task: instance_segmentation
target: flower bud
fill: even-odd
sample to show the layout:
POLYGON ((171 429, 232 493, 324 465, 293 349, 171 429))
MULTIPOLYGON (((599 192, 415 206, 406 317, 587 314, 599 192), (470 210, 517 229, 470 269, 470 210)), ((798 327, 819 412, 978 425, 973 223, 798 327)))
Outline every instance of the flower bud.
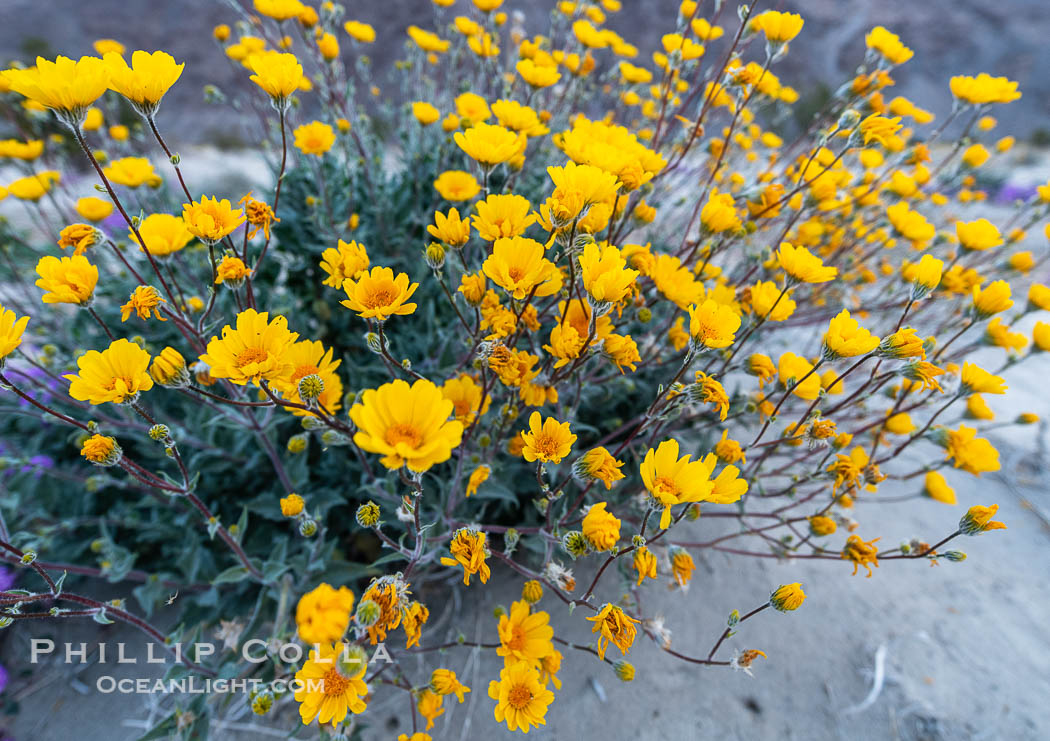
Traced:
POLYGON ((370 351, 376 354, 382 354, 382 347, 378 333, 372 332, 364 334, 365 341, 367 346, 370 351))
POLYGON ((425 250, 425 258, 428 265, 432 270, 440 270, 444 265, 446 257, 446 251, 443 245, 433 241, 425 250))
POLYGON ((313 520, 309 518, 300 519, 299 528, 300 535, 304 537, 312 537, 317 532, 317 523, 313 520))
POLYGON ((562 543, 563 547, 570 556, 575 559, 587 554, 589 547, 587 539, 581 531, 570 531, 565 534, 562 539, 562 543))
POLYGON ((283 517, 295 517, 299 515, 303 512, 305 505, 304 499, 298 494, 293 493, 285 497, 280 499, 280 506, 283 517))
POLYGON ((263 690, 250 694, 250 705, 253 713, 257 715, 265 715, 272 707, 274 703, 274 697, 272 692, 268 688, 263 690))
POLYGON ((318 374, 309 374, 300 379, 298 385, 298 392, 300 397, 306 405, 312 408, 316 406, 316 402, 325 389, 325 385, 323 380, 318 374))
POLYGON ((177 388, 186 386, 191 382, 185 359, 178 351, 170 347, 165 347, 153 360, 149 370, 150 375, 156 383, 168 388, 177 388))
POLYGON ((152 441, 164 441, 170 439, 170 429, 167 425, 161 424, 155 424, 149 428, 148 435, 152 441))
POLYGON ((624 660, 617 660, 614 665, 614 672, 618 679, 624 682, 632 682, 635 676, 635 667, 630 663, 624 660))
POLYGON ((303 453, 307 448, 309 437, 304 434, 298 434, 292 436, 288 441, 286 446, 289 453, 297 455, 303 453))
POLYGON ((374 626, 380 618, 381 612, 380 606, 374 601, 369 599, 360 602, 355 613, 355 620, 358 625, 363 628, 368 628, 374 626))
POLYGON ((773 592, 770 598, 770 604, 775 609, 782 612, 787 612, 795 610, 799 608, 805 600, 806 596, 800 583, 792 583, 794 584, 782 585, 773 592))
POLYGON ((356 644, 350 644, 341 652, 336 660, 336 671, 342 676, 346 678, 351 678, 358 677, 367 669, 368 663, 368 655, 366 650, 363 646, 356 644))
POLYGON ((371 500, 359 506, 356 511, 355 518, 358 525, 364 528, 370 528, 374 527, 378 524, 381 513, 380 507, 374 501, 371 500))
POLYGON ((543 595, 543 588, 540 582, 536 580, 529 580, 523 585, 522 594, 522 598, 531 605, 539 602, 543 595))

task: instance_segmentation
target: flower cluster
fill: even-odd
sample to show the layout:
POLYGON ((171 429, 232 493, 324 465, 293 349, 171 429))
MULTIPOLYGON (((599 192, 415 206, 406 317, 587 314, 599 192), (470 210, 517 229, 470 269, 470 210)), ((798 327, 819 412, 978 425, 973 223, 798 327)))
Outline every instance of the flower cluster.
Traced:
MULTIPOLYGON (((1031 279, 1049 254, 1021 248, 1050 214, 1050 183, 1006 216, 988 207, 981 167, 1007 155, 1012 139, 993 140, 991 111, 1020 97, 1016 82, 983 74, 944 82, 954 104, 944 121, 888 89, 913 52, 890 30, 876 26, 855 51, 859 66, 792 145, 781 125, 800 94, 773 72, 780 59, 805 47, 805 19, 775 10, 705 17, 705 4, 683 0, 655 49, 641 50, 606 24, 620 0, 556 2, 549 31, 534 34, 498 0, 435 0, 436 28, 409 27, 394 78, 402 89, 383 95, 366 54, 377 32, 332 2, 253 0, 253 21, 215 27, 214 61, 228 63, 242 84, 207 96, 246 115, 274 162, 272 185, 250 192, 199 192, 164 139, 164 97, 185 67, 169 55, 98 41, 96 57, 46 59, 0 72, 0 95, 18 123, 0 150, 27 173, 0 190, 29 209, 38 231, 10 241, 28 245, 10 302, 0 306, 0 408, 33 407, 34 415, 0 414, 0 434, 44 447, 61 461, 51 492, 17 501, 13 540, 69 514, 68 481, 119 494, 76 504, 77 520, 104 524, 88 550, 63 530, 33 541, 58 551, 47 563, 98 553, 98 564, 76 570, 118 582, 149 573, 135 595, 148 612, 168 580, 206 594, 178 630, 217 629, 233 645, 258 636, 281 661, 257 671, 301 682, 288 696, 253 695, 255 713, 293 702, 303 723, 330 725, 348 737, 379 694, 408 692, 428 740, 448 704, 472 691, 446 666, 421 668, 414 651, 474 647, 501 659, 484 699, 495 722, 524 732, 547 723, 563 658, 604 664, 623 682, 636 678, 628 656, 640 642, 701 667, 751 668, 764 651, 722 649, 760 611, 796 612, 807 598, 800 582, 758 594, 750 612, 734 612, 713 647, 671 646, 671 632, 641 596, 662 578, 681 600, 698 581, 693 555, 708 548, 783 561, 796 554, 871 577, 909 559, 962 561, 946 542, 1007 527, 981 502, 930 542, 885 548, 893 534, 864 539, 854 501, 887 492, 957 503, 952 481, 1000 469, 999 453, 986 435, 1013 366, 1050 350, 1050 288, 1031 279), (444 642, 427 623, 453 583, 477 600, 507 581, 521 584, 522 599, 500 609, 484 640, 444 642), (566 641, 542 602, 591 630, 589 646, 566 641), (369 648, 387 643, 396 672, 369 667, 369 648), (287 666, 284 643, 311 647, 298 666, 287 666), (97 195, 71 177, 88 159, 97 195)), ((77 615, 149 625, 123 607, 65 593, 54 584, 33 598, 78 601, 77 615)), ((228 672, 230 666, 179 659, 194 673, 228 672)), ((20 542, 2 542, 11 558, 30 558, 20 542)))

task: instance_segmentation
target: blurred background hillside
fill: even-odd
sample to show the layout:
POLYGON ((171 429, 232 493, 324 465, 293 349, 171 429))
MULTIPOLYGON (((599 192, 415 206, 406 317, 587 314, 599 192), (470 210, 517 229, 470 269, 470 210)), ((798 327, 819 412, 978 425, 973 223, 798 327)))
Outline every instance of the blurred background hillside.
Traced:
MULTIPOLYGON (((864 33, 880 24, 899 34, 903 42, 915 50, 915 57, 896 71, 897 86, 889 92, 906 96, 941 116, 949 110, 948 78, 952 75, 985 72, 1018 80, 1023 99, 995 110, 1003 131, 1038 144, 1050 144, 1050 77, 1043 72, 1050 66, 1050 1, 1036 0, 759 0, 757 9, 791 10, 804 14, 806 27, 794 44, 806 52, 790 54, 776 66, 778 77, 801 92, 800 111, 812 110, 830 88, 849 78, 864 54, 864 33)), ((204 104, 202 89, 207 83, 226 89, 249 84, 244 69, 226 59, 209 34, 214 25, 231 22, 233 0, 0 0, 4 25, 0 30, 0 60, 32 61, 36 54, 77 56, 90 53, 93 40, 112 37, 131 48, 164 49, 187 64, 183 78, 165 100, 162 116, 170 136, 183 144, 199 143, 236 144, 241 133, 230 128, 232 113, 226 108, 204 104)), ((373 23, 379 37, 368 49, 376 70, 388 70, 394 60, 404 56, 405 28, 413 23, 433 29, 431 0, 372 0, 346 3, 347 17, 373 23)), ((639 44, 643 64, 663 33, 672 30, 679 0, 623 0, 623 11, 612 15, 607 25, 639 44)), ((515 7, 527 9, 525 27, 531 34, 547 27, 548 2, 517 3, 515 7)), ((722 11, 722 26, 735 22, 736 2, 727 2, 722 11)), ((449 10, 466 12, 469 0, 461 0, 449 10)), ((722 51, 730 33, 711 47, 722 51)))

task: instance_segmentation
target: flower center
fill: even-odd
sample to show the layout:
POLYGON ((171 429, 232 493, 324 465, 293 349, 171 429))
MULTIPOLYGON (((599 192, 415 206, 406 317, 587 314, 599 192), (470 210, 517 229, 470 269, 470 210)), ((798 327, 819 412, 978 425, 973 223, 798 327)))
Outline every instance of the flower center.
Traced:
POLYGON ((520 625, 514 625, 512 628, 512 635, 506 644, 507 648, 513 651, 519 651, 523 649, 525 644, 525 635, 524 631, 520 625))
POLYGON ((422 441, 422 436, 414 426, 406 424, 395 424, 387 429, 385 436, 385 441, 392 446, 396 446, 403 443, 413 448, 418 447, 422 441))
POLYGON ((349 683, 349 680, 341 675, 334 667, 327 671, 323 677, 323 690, 325 695, 330 696, 343 695, 349 683))
POLYGON ((555 455, 559 448, 559 441, 552 436, 541 433, 535 436, 533 444, 540 457, 550 457, 555 455))
POLYGON ((472 411, 472 404, 467 400, 460 400, 455 402, 454 403, 454 413, 457 418, 465 417, 469 416, 472 411))
POLYGON ((306 376, 320 373, 319 369, 315 366, 311 365, 301 365, 296 368, 291 378, 292 383, 296 383, 304 377, 306 376))
POLYGON ((515 266, 508 269, 508 274, 510 278, 516 282, 520 280, 525 272, 520 268, 515 266))
POLYGON ((237 367, 240 368, 253 363, 261 363, 267 359, 267 351, 261 348, 247 348, 237 355, 235 362, 237 367))
POLYGON ((533 696, 531 691, 526 685, 516 685, 509 691, 508 701, 511 706, 519 710, 527 706, 531 701, 533 696))
POLYGON ((664 503, 673 503, 677 502, 680 490, 674 480, 666 477, 658 477, 654 480, 653 493, 655 497, 664 503))
POLYGON ((398 296, 398 292, 393 285, 388 286, 374 287, 369 291, 363 302, 366 307, 372 309, 391 305, 398 296))

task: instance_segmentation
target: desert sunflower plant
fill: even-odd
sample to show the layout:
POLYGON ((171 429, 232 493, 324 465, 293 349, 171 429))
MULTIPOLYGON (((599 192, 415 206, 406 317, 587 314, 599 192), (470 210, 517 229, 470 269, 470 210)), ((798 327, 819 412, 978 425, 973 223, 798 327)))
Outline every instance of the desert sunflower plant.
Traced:
MULTIPOLYGON (((3 444, 0 548, 20 583, 0 592, 0 625, 61 619, 126 622, 166 649, 217 632, 225 649, 202 660, 177 651, 167 677, 252 678, 251 710, 279 726, 290 709, 325 736, 349 737, 369 723, 369 706, 385 693, 409 695, 413 741, 440 735, 444 706, 481 692, 496 724, 524 732, 545 724, 563 662, 602 662, 623 682, 636 679, 629 657, 643 642, 701 671, 750 670, 764 650, 723 645, 764 610, 795 612, 806 598, 802 583, 774 584, 712 631, 712 646, 677 645, 672 627, 646 608, 646 592, 666 579, 688 601, 695 554, 715 550, 747 558, 824 560, 858 575, 965 558, 958 541, 1002 527, 994 504, 976 503, 926 538, 890 545, 901 534, 870 532, 853 501, 912 495, 957 504, 943 469, 978 475, 1000 469, 998 451, 981 434, 994 417, 983 398, 1007 392, 1001 372, 1050 348, 1050 325, 1037 321, 1031 338, 1010 326, 1029 313, 1050 310, 1050 288, 1034 280, 1048 258, 1019 247, 1050 213, 1050 183, 997 224, 983 216, 982 166, 1014 143, 995 134, 994 110, 1022 96, 1015 82, 985 74, 948 80, 952 112, 942 120, 888 89, 913 52, 888 28, 871 29, 855 73, 811 117, 790 117, 800 95, 773 72, 786 53, 805 52, 804 18, 756 6, 684 0, 656 50, 641 50, 604 24, 621 2, 556 2, 545 32, 530 36, 522 15, 499 0, 435 0, 430 27, 411 26, 388 93, 367 55, 376 31, 333 2, 238 0, 214 34, 214 57, 238 68, 243 85, 204 91, 210 104, 229 107, 255 135, 274 179, 251 193, 201 193, 165 139, 164 98, 185 68, 169 54, 98 40, 95 57, 40 59, 0 72, 0 100, 8 114, 0 157, 25 173, 0 189, 0 198, 25 206, 26 226, 0 223, 4 276, 0 314, 0 434, 3 444), (521 599, 498 611, 483 640, 428 641, 428 588, 459 581, 470 598, 508 580, 520 584, 521 599), (443 658, 472 649, 504 659, 486 687, 467 687, 443 658), (172 592, 182 595, 176 625, 161 630, 151 618, 172 592), (126 600, 91 597, 100 579, 129 592, 126 600), (588 645, 558 635, 576 621, 592 631, 588 645), (735 522, 731 534, 704 538, 705 522, 735 522), (239 649, 255 640, 267 661, 246 663, 239 649), (406 659, 427 656, 427 674, 406 659)), ((199 737, 228 700, 204 695, 179 708, 153 731, 199 737)))

